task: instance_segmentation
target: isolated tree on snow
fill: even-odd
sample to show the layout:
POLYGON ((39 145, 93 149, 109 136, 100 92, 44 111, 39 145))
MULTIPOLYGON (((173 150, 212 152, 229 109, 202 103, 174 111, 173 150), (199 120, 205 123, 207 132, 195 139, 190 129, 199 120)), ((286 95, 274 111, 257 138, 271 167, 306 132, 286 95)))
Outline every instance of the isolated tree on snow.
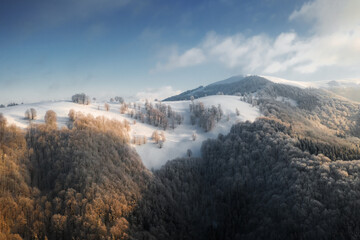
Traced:
POLYGON ((152 138, 152 141, 153 139, 155 143, 159 143, 160 139, 160 137, 157 131, 154 131, 151 138, 152 138))
POLYGON ((190 158, 192 155, 192 151, 189 149, 187 149, 187 156, 190 158))
POLYGON ((36 119, 37 115, 37 113, 35 109, 33 108, 26 110, 25 114, 25 118, 29 120, 33 120, 36 119))
POLYGON ((236 115, 239 116, 240 116, 240 112, 238 108, 236 108, 236 115))
POLYGON ((104 106, 105 110, 108 111, 110 110, 110 105, 107 103, 105 103, 104 106))
POLYGON ((48 110, 45 115, 44 120, 45 120, 45 124, 48 126, 55 127, 57 127, 57 116, 55 112, 51 110, 48 110))
POLYGON ((29 109, 25 111, 25 119, 31 120, 31 114, 29 109))
POLYGON ((30 111, 31 115, 31 119, 34 120, 37 118, 37 111, 33 108, 31 108, 30 111))
POLYGON ((194 131, 192 134, 192 140, 195 141, 197 137, 197 135, 194 131))

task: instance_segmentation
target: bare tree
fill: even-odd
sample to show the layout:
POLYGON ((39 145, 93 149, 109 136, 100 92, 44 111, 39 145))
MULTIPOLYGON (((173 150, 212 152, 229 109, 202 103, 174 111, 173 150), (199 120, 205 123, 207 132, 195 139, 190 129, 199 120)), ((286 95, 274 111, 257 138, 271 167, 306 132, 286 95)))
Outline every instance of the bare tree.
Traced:
POLYGON ((36 119, 37 115, 37 113, 35 109, 33 108, 26 110, 25 115, 25 119, 32 120, 36 119))
POLYGON ((37 111, 33 108, 31 108, 30 111, 31 115, 31 119, 34 120, 37 118, 37 111))
POLYGON ((187 154, 186 154, 189 158, 192 157, 192 151, 189 149, 187 149, 187 154))
POLYGON ((105 110, 108 111, 110 110, 110 105, 107 103, 105 103, 104 106, 105 110))
POLYGON ((192 134, 192 140, 195 141, 197 137, 197 135, 194 131, 192 134))
POLYGON ((236 115, 239 116, 240 116, 240 112, 238 108, 236 108, 236 115))
POLYGON ((116 101, 122 104, 123 102, 124 104, 124 99, 122 97, 117 96, 115 97, 115 101, 116 101))

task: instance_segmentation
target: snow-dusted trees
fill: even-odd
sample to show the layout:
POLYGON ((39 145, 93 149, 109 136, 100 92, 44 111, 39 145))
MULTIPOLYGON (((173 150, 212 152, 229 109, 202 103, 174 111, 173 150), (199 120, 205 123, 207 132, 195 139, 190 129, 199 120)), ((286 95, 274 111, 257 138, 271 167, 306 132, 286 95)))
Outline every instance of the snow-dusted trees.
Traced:
POLYGON ((133 137, 131 141, 132 144, 138 145, 142 145, 147 143, 147 138, 145 136, 141 135, 137 135, 133 136, 133 137))
POLYGON ((151 138, 154 142, 154 143, 158 144, 159 148, 162 148, 164 143, 166 140, 166 138, 164 132, 160 132, 160 133, 159 135, 158 131, 154 131, 152 134, 151 138))
POLYGON ((0 103, 0 108, 5 108, 5 105, 1 104, 0 103))
POLYGON ((56 128, 57 126, 57 117, 56 113, 52 110, 48 110, 45 115, 44 120, 45 120, 45 124, 50 127, 56 128))
POLYGON ((193 132, 192 135, 192 139, 194 142, 197 138, 197 136, 196 132, 193 132))
POLYGON ((159 133, 158 135, 158 131, 154 131, 152 134, 151 139, 152 137, 152 139, 155 143, 159 143, 160 139, 161 139, 159 133))
POLYGON ((191 125, 195 125, 197 121, 197 124, 206 131, 210 131, 215 127, 216 123, 220 121, 223 115, 223 111, 220 104, 219 103, 218 107, 214 106, 214 105, 209 108, 205 108, 204 104, 202 102, 196 103, 192 102, 190 105, 190 113, 191 111, 190 119, 191 125))
POLYGON ((7 106, 7 107, 11 107, 19 105, 18 103, 12 102, 13 103, 9 103, 7 106))
POLYGON ((35 109, 33 108, 29 108, 31 109, 26 110, 25 115, 25 119, 31 120, 35 120, 37 117, 37 113, 35 109))
POLYGON ((239 116, 240 116, 240 112, 238 108, 236 108, 236 115, 239 116))
POLYGON ((28 108, 25 112, 25 119, 31 120, 31 114, 29 109, 28 108))
POLYGON ((192 157, 192 153, 191 149, 187 149, 187 154, 186 152, 187 157, 190 157, 188 158, 192 157))
POLYGON ((0 113, 0 128, 5 128, 6 124, 7 124, 7 120, 6 119, 3 115, 4 114, 0 113))
POLYGON ((138 156, 127 144, 127 140, 117 133, 121 130, 127 132, 126 128, 123 123, 105 119, 82 115, 78 113, 74 125, 74 129, 50 129, 42 124, 33 124, 28 130, 26 135, 14 126, 8 126, 2 124, 2 117, 0 113, 0 239, 129 239, 129 222, 128 218, 140 200, 141 194, 151 180, 150 172, 146 170, 138 156))
POLYGON ((107 103, 104 104, 104 109, 107 111, 111 110, 110 109, 110 105, 107 103))
POLYGON ((37 118, 37 112, 34 108, 30 108, 31 118, 33 120, 37 118))
POLYGON ((120 113, 123 114, 125 114, 128 109, 128 105, 127 104, 123 102, 121 105, 120 109, 120 113))
POLYGON ((68 116, 71 121, 75 121, 76 115, 75 111, 72 109, 70 109, 68 115, 68 116))
POLYGON ((116 96, 115 99, 115 101, 120 103, 121 104, 122 104, 124 103, 124 99, 122 97, 116 96))
POLYGON ((90 97, 83 93, 79 94, 76 94, 72 96, 72 102, 76 103, 83 104, 87 105, 90 104, 91 100, 90 102, 90 97))
POLYGON ((178 125, 182 124, 183 120, 182 115, 172 110, 171 106, 166 105, 161 103, 156 103, 154 107, 153 104, 146 101, 143 109, 138 105, 136 110, 136 104, 134 109, 130 111, 130 116, 135 118, 139 120, 144 123, 146 122, 154 126, 162 128, 165 131, 169 126, 174 129, 178 125))

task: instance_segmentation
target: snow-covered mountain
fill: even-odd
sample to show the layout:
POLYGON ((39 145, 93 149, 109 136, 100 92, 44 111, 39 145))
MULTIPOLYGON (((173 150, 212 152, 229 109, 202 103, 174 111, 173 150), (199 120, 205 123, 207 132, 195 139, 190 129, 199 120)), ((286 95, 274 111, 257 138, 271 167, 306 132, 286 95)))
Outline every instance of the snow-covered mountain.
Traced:
MULTIPOLYGON (((164 132, 166 139, 162 148, 160 148, 152 142, 151 135, 156 129, 161 133, 162 129, 139 121, 134 124, 134 119, 130 117, 129 112, 124 114, 120 114, 120 104, 114 103, 109 103, 110 107, 109 111, 104 111, 104 103, 92 103, 89 105, 84 105, 78 104, 68 101, 42 102, 30 104, 24 104, 0 109, 0 111, 7 119, 10 124, 14 124, 22 128, 28 128, 29 120, 25 119, 24 114, 27 109, 34 108, 37 112, 37 118, 33 123, 44 123, 44 118, 46 111, 51 110, 56 112, 58 120, 58 125, 60 128, 66 126, 68 122, 68 114, 70 109, 85 114, 90 114, 94 116, 104 116, 110 119, 115 119, 121 121, 126 120, 131 123, 131 127, 130 136, 145 136, 148 142, 144 145, 133 145, 141 157, 146 167, 150 168, 158 168, 169 160, 180 157, 185 157, 188 149, 192 151, 194 157, 200 156, 200 148, 203 141, 209 138, 216 138, 219 133, 227 134, 234 123, 241 121, 253 121, 261 115, 257 107, 253 107, 236 96, 216 95, 195 99, 194 104, 202 102, 205 107, 217 106, 220 104, 225 116, 216 124, 215 128, 208 132, 195 125, 190 124, 190 113, 189 106, 191 100, 166 102, 173 110, 181 114, 184 119, 183 123, 174 129, 169 128, 164 132), (196 141, 191 140, 194 132, 197 136, 196 141), (236 113, 237 108, 240 113, 238 117, 236 113)), ((143 106, 144 102, 137 102, 138 105, 143 106)))
MULTIPOLYGON (((169 106, 183 117, 183 123, 174 129, 169 128, 164 132, 166 140, 161 149, 151 140, 151 136, 154 131, 163 129, 138 121, 134 122, 129 111, 124 114, 120 114, 120 103, 110 103, 110 111, 104 111, 104 102, 92 103, 88 105, 77 104, 69 101, 53 101, 25 104, 4 108, 0 108, 0 112, 7 118, 8 122, 25 129, 29 123, 24 116, 26 110, 33 108, 37 111, 37 118, 34 123, 43 123, 46 111, 51 110, 55 111, 58 117, 58 127, 67 126, 68 120, 68 114, 70 109, 97 117, 101 116, 122 121, 127 119, 131 124, 130 137, 140 136, 147 138, 147 143, 143 145, 134 145, 147 168, 157 168, 163 165, 166 161, 180 157, 185 157, 188 149, 192 151, 194 157, 200 156, 201 143, 208 138, 216 138, 219 133, 227 134, 234 123, 246 121, 253 121, 261 115, 257 107, 244 101, 239 95, 247 95, 256 100, 258 94, 269 97, 276 101, 282 102, 294 107, 311 108, 310 97, 304 96, 300 89, 313 88, 319 88, 329 90, 337 94, 360 101, 360 80, 327 81, 317 82, 307 82, 293 81, 276 77, 266 76, 243 76, 239 75, 202 87, 187 91, 175 96, 167 98, 163 103, 169 106), (211 131, 206 132, 196 124, 192 125, 190 121, 190 112, 191 96, 195 97, 194 104, 202 102, 205 107, 218 106, 220 103, 224 116, 211 131), (197 134, 197 139, 193 142, 192 135, 197 134), (241 114, 236 115, 237 109, 241 114)), ((144 106, 144 101, 136 101, 138 106, 144 106)), ((154 105, 159 102, 152 102, 154 105)))
POLYGON ((259 75, 249 75, 245 76, 240 75, 234 76, 227 79, 210 84, 206 86, 202 86, 179 94, 165 99, 164 101, 187 100, 193 97, 197 98, 205 96, 222 94, 231 95, 239 95, 253 93, 270 87, 276 84, 282 84, 303 89, 308 88, 324 89, 351 100, 360 101, 360 79, 345 79, 335 80, 313 81, 297 81, 271 76, 259 75))

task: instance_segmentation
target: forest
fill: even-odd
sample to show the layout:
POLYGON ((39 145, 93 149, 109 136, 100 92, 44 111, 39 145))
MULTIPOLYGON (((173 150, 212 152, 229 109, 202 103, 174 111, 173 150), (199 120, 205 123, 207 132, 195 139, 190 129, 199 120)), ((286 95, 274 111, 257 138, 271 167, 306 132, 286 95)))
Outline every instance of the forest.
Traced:
MULTIPOLYGON (((211 239, 360 239, 360 104, 345 100, 323 90, 297 88, 278 84, 265 87, 254 96, 248 95, 240 97, 258 106, 264 116, 253 122, 241 122, 234 125, 229 133, 203 142, 200 158, 187 157, 170 161, 158 170, 150 171, 145 168, 136 152, 130 145, 129 123, 69 111, 68 127, 58 128, 56 122, 56 113, 50 110, 46 115, 45 124, 30 124, 25 131, 7 123, 6 119, 0 114, 0 239, 211 239), (286 101, 277 101, 278 97, 288 98, 296 102, 295 106, 286 101)), ((150 123, 162 126, 164 119, 176 119, 175 114, 164 105, 148 106, 142 112, 150 123)), ((195 121, 216 120, 221 114, 221 108, 215 106, 206 109, 199 104, 191 106, 195 121)))

